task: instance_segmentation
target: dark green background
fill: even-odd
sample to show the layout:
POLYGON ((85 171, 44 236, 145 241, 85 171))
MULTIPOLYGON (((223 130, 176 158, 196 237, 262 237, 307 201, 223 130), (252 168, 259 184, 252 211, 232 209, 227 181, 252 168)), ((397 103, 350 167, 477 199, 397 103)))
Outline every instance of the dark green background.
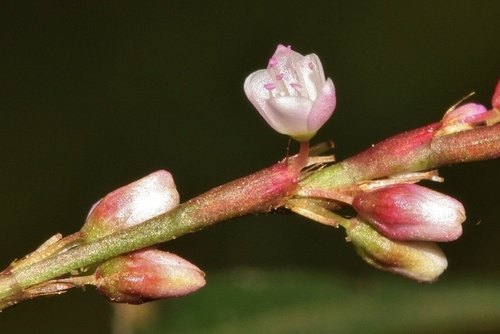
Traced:
MULTIPOLYGON (((245 98, 241 84, 249 73, 265 66, 278 43, 289 44, 298 52, 319 54, 327 75, 334 80, 339 104, 331 120, 321 130, 313 142, 334 139, 336 156, 339 161, 393 134, 438 120, 449 107, 471 91, 477 91, 472 100, 490 106, 490 98, 500 74, 499 1, 267 1, 237 2, 224 1, 144 2, 0 2, 0 261, 3 268, 58 231, 66 235, 79 230, 91 205, 105 194, 160 168, 172 172, 183 201, 211 188, 269 165, 284 157, 288 139, 269 128, 245 98)), ((372 274, 373 269, 363 264, 344 240, 343 232, 316 224, 301 217, 270 215, 242 218, 162 245, 205 269, 209 283, 211 273, 238 266, 269 268, 296 267, 326 270, 355 278, 372 274)), ((495 276, 500 272, 499 244, 500 221, 498 160, 440 169, 447 183, 430 185, 463 201, 468 215, 462 239, 442 246, 450 259, 449 269, 437 284, 446 284, 448 278, 462 275, 495 276)), ((1 332, 32 333, 34 328, 47 333, 108 333, 111 310, 107 301, 90 289, 84 293, 75 290, 63 296, 26 302, 0 315, 1 332)))

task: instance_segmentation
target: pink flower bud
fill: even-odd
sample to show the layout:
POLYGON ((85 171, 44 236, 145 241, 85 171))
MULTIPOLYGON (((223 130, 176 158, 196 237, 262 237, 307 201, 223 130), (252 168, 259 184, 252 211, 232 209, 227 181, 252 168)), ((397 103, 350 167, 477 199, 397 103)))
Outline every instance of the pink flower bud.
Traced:
POLYGON ((492 101, 492 106, 497 109, 500 109, 500 79, 495 89, 494 96, 493 94, 492 101))
POLYGON ((88 215, 85 223, 81 230, 84 240, 91 241, 135 225, 156 216, 171 210, 179 204, 179 195, 177 191, 172 177, 170 173, 164 170, 160 170, 128 185, 111 192, 93 206, 88 215))
POLYGON ((100 265, 95 272, 95 284, 98 290, 111 301, 119 303, 139 304, 158 299, 182 296, 194 292, 205 285, 204 273, 199 268, 174 254, 154 249, 146 249, 115 257, 100 265))
POLYGON ((448 126, 457 124, 470 123, 475 123, 481 121, 484 116, 486 116, 487 109, 483 105, 472 103, 468 103, 457 108, 445 114, 445 115, 442 121, 443 126, 448 126))
POLYGON ((251 102, 271 127, 280 133, 288 135, 299 141, 306 141, 313 137, 319 128, 330 118, 336 105, 336 97, 334 85, 331 79, 325 79, 322 65, 318 57, 314 54, 303 56, 280 44, 269 62, 267 69, 259 70, 247 77, 244 84, 245 93, 251 102))
POLYGON ((458 238, 462 232, 461 224, 465 219, 465 210, 461 203, 450 197, 424 187, 414 184, 399 184, 378 189, 374 191, 361 194, 355 197, 352 204, 354 209, 379 231, 388 237, 398 240, 452 241, 458 238))
POLYGON ((434 242, 414 241, 398 241, 392 240, 384 236, 360 219, 351 219, 352 225, 346 227, 347 239, 352 242, 358 254, 369 264, 378 269, 401 275, 420 282, 432 282, 436 280, 447 267, 447 260, 444 254, 438 246, 434 242))

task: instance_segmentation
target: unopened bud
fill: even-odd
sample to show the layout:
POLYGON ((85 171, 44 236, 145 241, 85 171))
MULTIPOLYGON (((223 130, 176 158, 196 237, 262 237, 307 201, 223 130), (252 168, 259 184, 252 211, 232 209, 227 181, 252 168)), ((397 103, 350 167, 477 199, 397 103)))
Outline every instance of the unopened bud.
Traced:
POLYGON ((391 239, 404 240, 453 241, 462 235, 462 224, 465 220, 465 210, 462 204, 456 200, 443 194, 415 184, 397 184, 358 195, 354 199, 352 205, 355 210, 379 231, 391 239))
POLYGON ((182 296, 194 292, 205 285, 204 273, 196 266, 174 254, 154 249, 146 249, 113 258, 100 265, 95 272, 96 286, 99 291, 111 301, 119 303, 139 304, 158 299, 182 296))
POLYGON ((420 282, 425 282, 429 283, 435 281, 439 276, 447 267, 447 261, 445 255, 437 245, 433 242, 413 241, 398 241, 392 240, 382 235, 371 226, 367 224, 360 219, 352 219, 352 225, 346 227, 347 238, 354 246, 358 254, 369 264, 376 268, 398 274, 420 282))
POLYGON ((177 191, 172 177, 170 173, 164 170, 160 170, 128 185, 120 188, 108 194, 91 208, 81 232, 85 241, 93 241, 115 232, 135 225, 156 216, 171 210, 179 204, 179 195, 177 191))
POLYGON ((486 115, 487 109, 483 105, 472 103, 468 103, 457 108, 445 114, 442 121, 444 126, 456 125, 466 123, 475 123, 481 121, 481 118, 486 115))

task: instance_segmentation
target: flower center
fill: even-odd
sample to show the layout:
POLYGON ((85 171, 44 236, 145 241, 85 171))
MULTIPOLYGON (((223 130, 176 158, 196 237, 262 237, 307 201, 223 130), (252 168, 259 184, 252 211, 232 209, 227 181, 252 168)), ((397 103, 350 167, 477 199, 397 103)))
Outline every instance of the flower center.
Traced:
MULTIPOLYGON (((301 64, 296 64, 291 58, 291 51, 287 48, 281 56, 282 57, 271 57, 268 64, 268 70, 272 80, 272 82, 264 84, 264 88, 274 97, 281 96, 281 97, 288 96, 299 96, 308 97, 307 91, 303 91, 303 86, 301 78, 301 72, 295 68, 301 64)), ((315 65, 310 61, 307 66, 309 70, 314 71, 315 65)))

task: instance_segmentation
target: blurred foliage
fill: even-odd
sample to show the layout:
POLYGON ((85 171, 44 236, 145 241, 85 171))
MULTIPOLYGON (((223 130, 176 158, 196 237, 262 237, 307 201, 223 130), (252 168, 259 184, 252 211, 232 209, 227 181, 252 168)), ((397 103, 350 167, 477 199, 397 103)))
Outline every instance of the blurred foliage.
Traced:
MULTIPOLYGON (((338 106, 332 118, 313 141, 335 140, 334 154, 339 161, 391 135, 438 120, 449 107, 472 90, 478 93, 470 100, 488 105, 500 70, 498 27, 499 1, 410 2, 392 1, 265 1, 101 2, 48 1, 38 2, 20 1, 0 2, 0 168, 0 264, 5 267, 14 259, 23 256, 56 232, 68 235, 80 228, 92 204, 107 193, 162 167, 172 172, 183 201, 210 188, 270 165, 285 156, 287 138, 270 130, 244 96, 242 85, 247 74, 264 66, 278 43, 291 44, 299 53, 317 53, 338 91, 338 106)), ((208 286, 201 290, 223 300, 231 291, 210 290, 214 271, 239 266, 271 268, 291 267, 344 273, 332 282, 344 286, 374 272, 354 254, 342 231, 328 228, 292 215, 270 215, 240 219, 171 241, 161 247, 186 258, 207 272, 208 286)), ((401 283, 401 294, 414 298, 453 288, 456 295, 476 293, 452 280, 464 272, 480 281, 499 273, 500 253, 498 247, 500 207, 496 196, 500 182, 498 160, 440 169, 447 182, 428 185, 462 200, 468 215, 462 239, 443 246, 451 264, 446 277, 431 286, 401 283)), ((26 302, 0 315, 0 328, 7 333, 57 332, 62 333, 109 333, 111 314, 110 304, 96 293, 74 291, 61 296, 26 302)), ((368 329, 395 319, 390 312, 383 312, 363 323, 368 329)), ((208 323, 231 316, 217 313, 225 302, 206 308, 208 323)), ((283 292, 279 301, 258 298, 257 304, 292 304, 296 298, 283 292)), ((413 309, 409 298, 394 309, 413 309)), ((363 298, 370 290, 357 296, 357 307, 363 308, 363 298)), ((468 306, 465 300, 448 306, 468 306)), ((427 318, 420 318, 419 324, 424 327, 427 318)), ((488 314, 499 309, 492 306, 488 314)))
POLYGON ((297 269, 281 270, 263 270, 247 268, 238 268, 231 271, 220 272, 210 277, 209 286, 188 297, 160 302, 152 308, 147 316, 151 320, 137 326, 133 332, 138 334, 169 333, 288 333, 480 333, 500 331, 500 284, 498 279, 473 277, 443 278, 443 283, 430 286, 422 285, 389 275, 372 275, 365 277, 350 278, 338 273, 311 271, 297 269))

